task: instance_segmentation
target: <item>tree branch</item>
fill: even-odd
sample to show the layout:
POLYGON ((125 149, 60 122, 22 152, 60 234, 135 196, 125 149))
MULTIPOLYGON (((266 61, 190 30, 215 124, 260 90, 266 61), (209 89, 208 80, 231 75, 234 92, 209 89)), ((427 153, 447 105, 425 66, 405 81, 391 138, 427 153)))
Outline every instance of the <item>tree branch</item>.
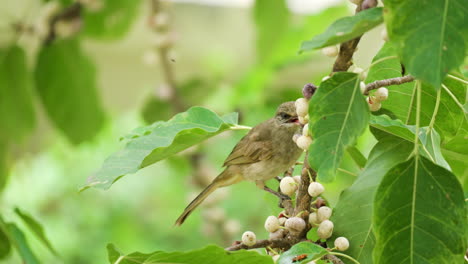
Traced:
POLYGON ((377 89, 381 87, 394 85, 398 85, 414 81, 415 79, 414 77, 410 75, 405 75, 407 76, 392 78, 388 79, 380 80, 367 84, 363 93, 364 95, 368 95, 371 90, 377 89))
POLYGON ((247 249, 264 248, 268 247, 275 248, 279 248, 287 250, 288 249, 294 245, 293 241, 292 241, 285 238, 284 239, 272 240, 260 240, 256 242, 253 246, 246 246, 245 244, 241 243, 225 248, 225 250, 231 251, 235 251, 243 249, 247 249))
MULTIPOLYGON (((354 53, 362 35, 356 38, 345 42, 341 44, 338 56, 335 61, 332 72, 347 71, 352 64, 353 64, 352 59, 354 53)), ((364 0, 361 4, 357 5, 355 13, 357 13, 363 10, 377 6, 377 0, 364 0)))

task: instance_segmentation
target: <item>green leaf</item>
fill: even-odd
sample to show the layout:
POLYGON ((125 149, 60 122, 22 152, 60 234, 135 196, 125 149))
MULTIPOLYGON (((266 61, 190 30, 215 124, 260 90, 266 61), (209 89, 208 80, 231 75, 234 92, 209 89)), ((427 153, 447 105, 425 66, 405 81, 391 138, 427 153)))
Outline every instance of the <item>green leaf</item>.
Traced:
POLYGON ((0 49, 0 121, 1 125, 0 134, 0 138, 8 140, 11 139, 18 141, 22 140, 31 132, 35 125, 35 115, 32 96, 31 78, 27 68, 26 59, 26 55, 23 49, 15 45, 6 48, 0 49))
POLYGON ((128 255, 123 254, 116 246, 112 244, 108 244, 107 247, 108 257, 109 263, 114 264, 132 264, 145 263, 150 264, 149 262, 145 262, 151 255, 155 253, 146 254, 138 252, 135 252, 128 255))
POLYGON ((335 171, 339 166, 346 148, 354 144, 356 140, 363 132, 367 125, 369 118, 369 111, 368 106, 359 88, 359 80, 355 73, 340 72, 321 84, 319 88, 312 98, 309 104, 309 126, 314 139, 309 150, 309 161, 311 165, 317 172, 319 181, 330 182, 335 178, 335 171))
POLYGON ((8 231, 4 222, 1 216, 0 217, 0 260, 5 258, 7 257, 11 250, 11 243, 9 238, 8 231))
MULTIPOLYGON (((379 116, 372 116, 370 122, 373 134, 379 139, 390 135, 398 137, 408 141, 409 142, 414 142, 415 134, 415 126, 405 125, 399 120, 393 120, 384 114, 379 116)), ((451 170, 449 165, 441 154, 441 143, 439 134, 434 129, 430 130, 428 127, 420 128, 419 140, 421 144, 419 146, 421 155, 425 156, 435 163, 449 170, 451 170)))
POLYGON ((416 155, 407 161, 392 168, 384 177, 375 195, 373 224, 376 237, 376 244, 373 255, 375 263, 462 263, 467 246, 466 239, 466 210, 464 200, 463 191, 455 176, 450 172, 434 164, 427 159, 416 155))
POLYGON ((309 242, 301 242, 296 244, 287 251, 282 254, 281 255, 278 261, 278 264, 286 264, 299 263, 293 260, 294 258, 300 255, 306 254, 308 256, 301 261, 307 264, 307 261, 311 261, 316 259, 320 259, 320 258, 328 253, 328 251, 322 247, 313 243, 309 242))
MULTIPOLYGON (((428 126, 434 118, 434 127, 441 136, 442 140, 455 136, 461 129, 466 121, 464 111, 460 106, 466 99, 466 85, 456 80, 446 78, 444 81, 444 86, 439 93, 425 83, 422 87, 420 126, 428 126), (434 110, 438 110, 435 116, 433 114, 434 110)), ((384 109, 390 111, 399 119, 404 123, 410 125, 415 124, 416 101, 415 86, 416 82, 399 85, 389 86, 389 99, 382 104, 384 109)), ((401 66, 399 61, 396 57, 396 50, 390 43, 386 43, 373 60, 373 65, 370 69, 366 81, 368 83, 379 80, 397 77, 401 77, 401 66)), ((461 77, 458 73, 452 73, 458 77, 461 77)))
POLYGON ((449 71, 458 67, 463 61, 467 46, 468 37, 468 29, 465 18, 467 14, 465 0, 435 0, 423 3, 415 1, 386 0, 384 16, 391 42, 395 44, 398 50, 398 53, 408 73, 430 84, 438 90, 440 85, 449 71))
POLYGON ((327 28, 325 32, 314 37, 311 40, 302 42, 299 52, 302 52, 338 44, 355 38, 360 36, 383 22, 382 8, 371 8, 355 14, 357 15, 341 18, 336 21, 327 28))
POLYGON ((0 194, 4 187, 5 187, 8 180, 9 169, 8 162, 8 145, 2 140, 0 140, 0 194))
POLYGON ((361 152, 361 151, 354 146, 351 146, 347 148, 347 152, 349 153, 351 157, 354 161, 360 168, 364 168, 366 164, 367 160, 361 152))
POLYGON ((116 249, 114 245, 110 244, 107 247, 108 250, 109 260, 111 264, 133 264, 168 263, 212 263, 235 264, 239 263, 248 264, 273 264, 272 258, 269 256, 264 256, 254 251, 249 251, 243 250, 231 252, 227 251, 217 246, 211 245, 204 248, 185 252, 170 252, 157 251, 147 254, 137 252, 127 255, 123 255, 116 249))
POLYGON ((414 147, 412 143, 400 138, 392 136, 387 136, 378 142, 373 148, 369 156, 369 159, 364 169, 359 175, 356 181, 347 189, 342 192, 337 204, 333 210, 333 214, 330 220, 335 223, 334 232, 334 237, 343 236, 350 240, 350 247, 345 253, 358 260, 362 264, 372 264, 372 253, 375 243, 375 237, 372 230, 372 225, 373 201, 376 190, 387 171, 397 164, 404 161, 408 158, 414 147))
POLYGON ((105 117, 102 109, 97 90, 95 69, 93 64, 81 49, 79 41, 75 39, 70 39, 66 40, 58 41, 50 45, 43 46, 39 53, 36 66, 35 75, 36 86, 40 97, 47 112, 51 120, 58 128, 64 132, 71 142, 77 144, 93 138, 99 131, 103 125, 105 117))
POLYGON ((285 0, 256 0, 253 10, 257 34, 257 51, 260 61, 261 61, 268 57, 278 44, 278 43, 286 32, 289 26, 290 15, 285 0))
POLYGON ((179 113, 170 120, 166 122, 157 122, 150 126, 139 128, 131 135, 127 137, 128 141, 124 149, 107 158, 99 171, 92 176, 85 188, 93 186, 105 189, 107 189, 116 181, 126 174, 135 173, 140 169, 155 163, 205 140, 233 127, 237 122, 237 117, 235 121, 232 114, 221 118, 211 111, 205 108, 199 107, 192 107, 187 112, 179 113))
POLYGON ((84 28, 83 30, 85 35, 96 39, 107 40, 114 40, 123 37, 129 30, 136 19, 141 2, 141 0, 103 0, 103 9, 96 11, 85 9, 84 22, 84 28))
POLYGON ((443 145, 442 152, 443 155, 446 159, 452 169, 453 173, 459 178, 463 185, 464 190, 468 190, 468 146, 467 142, 468 136, 466 135, 459 135, 445 144, 443 145))
POLYGON ((23 232, 13 223, 4 223, 5 226, 8 233, 8 235, 12 244, 14 245, 25 264, 39 264, 39 262, 37 258, 32 251, 25 237, 23 232))
POLYGON ((58 256, 58 254, 48 239, 47 238, 44 229, 40 223, 29 215, 23 212, 18 208, 15 208, 15 212, 23 221, 43 244, 49 249, 51 253, 57 256, 58 256))

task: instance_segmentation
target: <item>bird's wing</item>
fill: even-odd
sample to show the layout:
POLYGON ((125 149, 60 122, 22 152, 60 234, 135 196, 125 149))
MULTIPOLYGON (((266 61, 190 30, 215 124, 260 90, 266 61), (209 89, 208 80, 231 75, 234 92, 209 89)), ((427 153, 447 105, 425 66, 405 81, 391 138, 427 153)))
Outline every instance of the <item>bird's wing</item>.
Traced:
POLYGON ((260 161, 269 159, 272 157, 273 149, 272 144, 270 139, 269 130, 262 129, 263 123, 250 131, 247 135, 243 137, 235 147, 231 153, 224 162, 223 166, 235 165, 248 164, 255 163, 260 161))

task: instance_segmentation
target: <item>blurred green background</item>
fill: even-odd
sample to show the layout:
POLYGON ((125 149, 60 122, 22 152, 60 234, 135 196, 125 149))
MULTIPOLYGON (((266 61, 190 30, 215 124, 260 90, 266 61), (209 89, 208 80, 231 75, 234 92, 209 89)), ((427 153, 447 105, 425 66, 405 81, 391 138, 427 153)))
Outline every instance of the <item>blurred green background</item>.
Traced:
MULTIPOLYGON (((161 66, 154 52, 155 33, 146 25, 150 14, 149 1, 141 0, 127 32, 121 38, 102 40, 96 38, 80 37, 84 52, 94 64, 97 72, 97 90, 106 118, 96 136, 78 144, 72 144, 65 134, 54 126, 38 98, 34 97, 36 123, 32 134, 23 141, 8 141, 7 164, 9 175, 0 200, 0 212, 5 220, 19 222, 12 209, 18 207, 36 217, 44 227, 47 235, 61 256, 57 258, 50 254, 42 244, 24 228, 32 248, 43 263, 106 263, 106 243, 115 243, 123 252, 165 250, 169 251, 194 249, 209 244, 228 245, 246 230, 256 231, 258 238, 268 238, 262 226, 267 215, 280 213, 275 199, 248 182, 225 188, 212 209, 200 208, 180 227, 173 227, 174 222, 193 196, 201 190, 190 175, 198 174, 208 178, 215 177, 220 171, 224 159, 245 131, 227 132, 183 153, 125 177, 107 191, 92 189, 79 193, 78 189, 86 183, 86 179, 100 167, 105 158, 122 146, 118 139, 137 127, 156 120, 166 120, 176 113, 166 96, 167 90, 161 66), (220 216, 216 225, 202 224, 207 221, 203 214, 203 210, 217 210, 220 216), (196 170, 192 165, 193 153, 202 153, 196 170)), ((242 125, 252 126, 272 116, 279 103, 301 97, 302 86, 309 82, 319 84, 321 79, 329 73, 334 60, 319 53, 296 54, 301 42, 322 31, 335 19, 353 13, 349 1, 288 1, 287 13, 265 9, 261 6, 253 7, 254 1, 176 1, 170 2, 164 9, 170 17, 170 30, 177 37, 169 52, 170 64, 174 72, 179 94, 185 106, 202 105, 221 115, 235 111, 240 113, 242 125)), ((13 22, 24 21, 34 24, 44 5, 43 1, 25 0, 3 0, 0 12, 0 48, 15 42, 27 52, 28 69, 32 72, 40 44, 33 36, 13 34, 8 28, 13 22)), ((379 37, 381 26, 365 35, 353 62, 363 68, 367 67, 372 57, 382 44, 379 37)), ((340 166, 351 173, 338 172, 337 181, 327 187, 327 197, 333 206, 342 190, 351 184, 358 169, 348 156, 340 166)), ((366 155, 375 141, 368 132, 360 138, 358 146, 366 155)), ((18 254, 14 251, 10 258, 0 263, 21 263, 18 254)))

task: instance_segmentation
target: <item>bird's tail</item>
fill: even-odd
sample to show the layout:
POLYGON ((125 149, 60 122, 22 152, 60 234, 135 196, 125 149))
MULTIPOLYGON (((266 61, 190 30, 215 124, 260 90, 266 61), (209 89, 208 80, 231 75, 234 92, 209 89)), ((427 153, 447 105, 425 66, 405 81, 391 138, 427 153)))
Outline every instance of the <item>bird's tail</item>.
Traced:
POLYGON ((182 225, 185 220, 202 202, 213 192, 217 189, 222 186, 219 182, 215 180, 210 184, 184 209, 184 211, 175 222, 175 225, 178 226, 182 225))

